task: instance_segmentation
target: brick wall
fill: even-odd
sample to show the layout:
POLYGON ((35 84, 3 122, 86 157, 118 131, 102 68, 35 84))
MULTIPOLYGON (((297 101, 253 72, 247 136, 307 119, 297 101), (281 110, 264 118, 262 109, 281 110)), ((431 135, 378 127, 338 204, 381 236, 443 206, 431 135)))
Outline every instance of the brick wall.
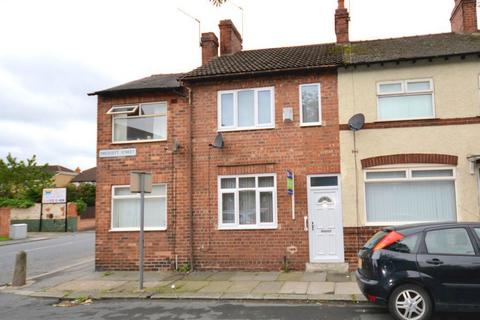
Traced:
POLYGON ((349 265, 349 270, 351 271, 355 270, 358 266, 358 258, 357 254, 361 247, 377 232, 383 229, 383 227, 376 227, 345 227, 343 231, 344 233, 345 260, 349 265))
POLYGON ((136 148, 138 155, 134 157, 112 158, 97 158, 96 230, 96 269, 138 270, 138 232, 110 232, 111 198, 112 185, 129 185, 129 171, 138 170, 146 170, 153 172, 153 183, 167 183, 167 231, 145 231, 145 261, 146 269, 153 270, 164 268, 171 268, 172 262, 177 254, 180 262, 187 261, 189 256, 189 226, 188 222, 189 206, 188 198, 189 188, 188 168, 189 164, 189 110, 187 106, 187 99, 176 94, 161 93, 149 93, 126 96, 99 97, 98 108, 98 122, 97 149, 136 148), (168 141, 132 144, 112 145, 112 125, 111 116, 106 114, 107 110, 114 104, 121 104, 163 101, 167 102, 168 141), (170 151, 173 144, 173 138, 177 139, 181 146, 178 153, 174 154, 170 151))
POLYGON ((291 269, 304 269, 308 258, 308 233, 303 230, 303 216, 307 215, 307 201, 306 176, 311 174, 336 173, 340 172, 339 161, 339 142, 336 74, 332 72, 320 74, 282 76, 249 80, 226 81, 192 85, 193 99, 193 188, 195 264, 198 269, 222 269, 277 270, 281 268, 283 257, 287 255, 291 269), (217 177, 222 174, 277 173, 277 204, 278 228, 274 230, 218 230, 217 187, 217 177), (207 145, 213 142, 217 128, 217 91, 222 90, 262 87, 275 86, 275 129, 229 132, 223 132, 225 145, 223 149, 212 149, 207 145), (321 82, 323 127, 299 127, 299 84, 321 82), (288 168, 295 172, 296 202, 296 220, 291 219, 291 198, 287 195, 285 173, 288 168), (294 122, 282 122, 283 106, 291 106, 294 111, 294 122), (297 251, 294 255, 287 253, 287 247, 296 246, 297 251))
POLYGON ((166 183, 168 191, 167 231, 148 231, 145 235, 145 254, 146 270, 170 269, 177 254, 180 263, 190 261, 190 195, 193 201, 194 259, 196 269, 212 269, 277 270, 281 268, 283 257, 287 255, 291 269, 303 269, 308 259, 308 232, 303 231, 303 216, 307 215, 307 201, 306 176, 311 174, 336 173, 340 172, 336 73, 332 71, 319 74, 313 74, 269 77, 246 80, 211 82, 204 84, 191 84, 192 93, 192 106, 191 110, 186 98, 171 94, 153 93, 128 96, 99 97, 98 116, 98 149, 127 148, 137 148, 137 156, 121 158, 97 158, 96 269, 111 269, 136 270, 138 258, 138 232, 110 232, 111 185, 129 185, 129 171, 142 170, 152 171, 154 183, 166 183), (217 191, 217 178, 219 174, 277 173, 277 204, 278 228, 274 230, 218 230, 217 191), (217 90, 275 86, 275 129, 228 132, 223 133, 225 144, 224 149, 212 149, 209 145, 214 139, 217 132, 217 90), (111 145, 111 116, 104 114, 114 104, 160 101, 168 101, 168 142, 159 142, 115 145, 111 145), (322 114, 323 126, 299 128, 299 84, 319 82, 322 88, 322 114), (296 220, 291 219, 291 198, 287 195, 285 172, 287 168, 295 171, 296 201, 296 220), (294 109, 294 121, 284 123, 281 118, 284 105, 294 109), (174 136, 181 145, 179 152, 174 155, 164 148, 171 148, 174 136), (190 150, 192 150, 193 176, 190 178, 190 150), (295 254, 288 253, 287 248, 292 246, 298 248, 295 254), (192 144, 190 147, 190 114, 192 118, 192 144))
POLYGON ((0 237, 9 237, 10 219, 10 213, 11 209, 10 208, 6 208, 0 207, 0 237))

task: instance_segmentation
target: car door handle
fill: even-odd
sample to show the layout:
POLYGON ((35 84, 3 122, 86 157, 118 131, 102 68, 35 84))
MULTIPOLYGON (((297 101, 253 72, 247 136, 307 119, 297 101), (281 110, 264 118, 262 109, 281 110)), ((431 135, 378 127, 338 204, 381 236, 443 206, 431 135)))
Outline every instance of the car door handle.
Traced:
POLYGON ((426 260, 427 265, 428 264, 435 265, 439 265, 443 264, 443 261, 440 260, 435 258, 434 259, 428 260, 426 260))

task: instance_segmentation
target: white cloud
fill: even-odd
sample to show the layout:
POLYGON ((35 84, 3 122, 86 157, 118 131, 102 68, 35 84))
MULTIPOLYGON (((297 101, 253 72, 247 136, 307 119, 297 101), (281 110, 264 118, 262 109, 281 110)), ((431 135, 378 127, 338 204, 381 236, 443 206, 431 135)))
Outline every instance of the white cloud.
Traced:
MULTIPOLYGON (((334 12, 337 0, 302 0, 290 1, 268 0, 233 0, 217 9, 207 0, 178 0, 174 1, 156 0, 84 0, 80 1, 50 0, 2 0, 0 4, 0 29, 2 33, 0 44, 0 157, 9 152, 23 158, 37 154, 40 161, 83 168, 95 165, 96 98, 87 97, 86 93, 116 85, 155 73, 186 71, 198 66, 200 62, 199 36, 197 23, 180 12, 179 8, 200 19, 202 32, 212 31, 218 34, 218 21, 229 17, 242 31, 242 12, 233 3, 244 8, 243 25, 244 49, 250 49, 327 42, 334 41, 334 12)), ((449 19, 453 4, 453 0, 350 0, 351 18, 351 39, 356 40, 450 31, 449 19)))

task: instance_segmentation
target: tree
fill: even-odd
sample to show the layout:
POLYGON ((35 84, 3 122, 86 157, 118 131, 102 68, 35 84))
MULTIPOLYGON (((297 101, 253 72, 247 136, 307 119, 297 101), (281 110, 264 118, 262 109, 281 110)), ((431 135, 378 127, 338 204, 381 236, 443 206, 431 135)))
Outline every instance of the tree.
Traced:
POLYGON ((90 183, 82 183, 77 186, 73 184, 67 185, 67 197, 68 201, 74 202, 80 200, 84 202, 89 207, 95 206, 96 186, 90 183))
POLYGON ((39 202, 41 199, 43 189, 50 187, 54 184, 52 180, 53 175, 47 171, 47 163, 43 166, 38 166, 36 162, 36 157, 34 154, 31 159, 17 161, 17 159, 10 154, 9 153, 5 160, 0 158, 0 198, 9 199, 29 200, 35 202, 39 202))
POLYGON ((219 6, 220 6, 226 2, 228 1, 226 0, 210 0, 210 2, 213 2, 211 3, 218 7, 219 6))

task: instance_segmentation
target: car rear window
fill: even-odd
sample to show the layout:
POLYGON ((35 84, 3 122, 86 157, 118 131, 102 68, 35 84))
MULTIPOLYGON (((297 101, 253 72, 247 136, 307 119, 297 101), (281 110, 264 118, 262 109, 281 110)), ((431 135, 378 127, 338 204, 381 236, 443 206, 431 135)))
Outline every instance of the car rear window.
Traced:
POLYGON ((378 242, 382 239, 384 238, 384 236, 389 232, 383 231, 379 231, 372 237, 367 241, 363 247, 363 249, 373 249, 378 242))
POLYGON ((419 234, 413 234, 408 236, 407 236, 401 240, 398 241, 385 248, 387 250, 396 252, 407 253, 414 253, 416 248, 417 243, 419 238, 419 234))

